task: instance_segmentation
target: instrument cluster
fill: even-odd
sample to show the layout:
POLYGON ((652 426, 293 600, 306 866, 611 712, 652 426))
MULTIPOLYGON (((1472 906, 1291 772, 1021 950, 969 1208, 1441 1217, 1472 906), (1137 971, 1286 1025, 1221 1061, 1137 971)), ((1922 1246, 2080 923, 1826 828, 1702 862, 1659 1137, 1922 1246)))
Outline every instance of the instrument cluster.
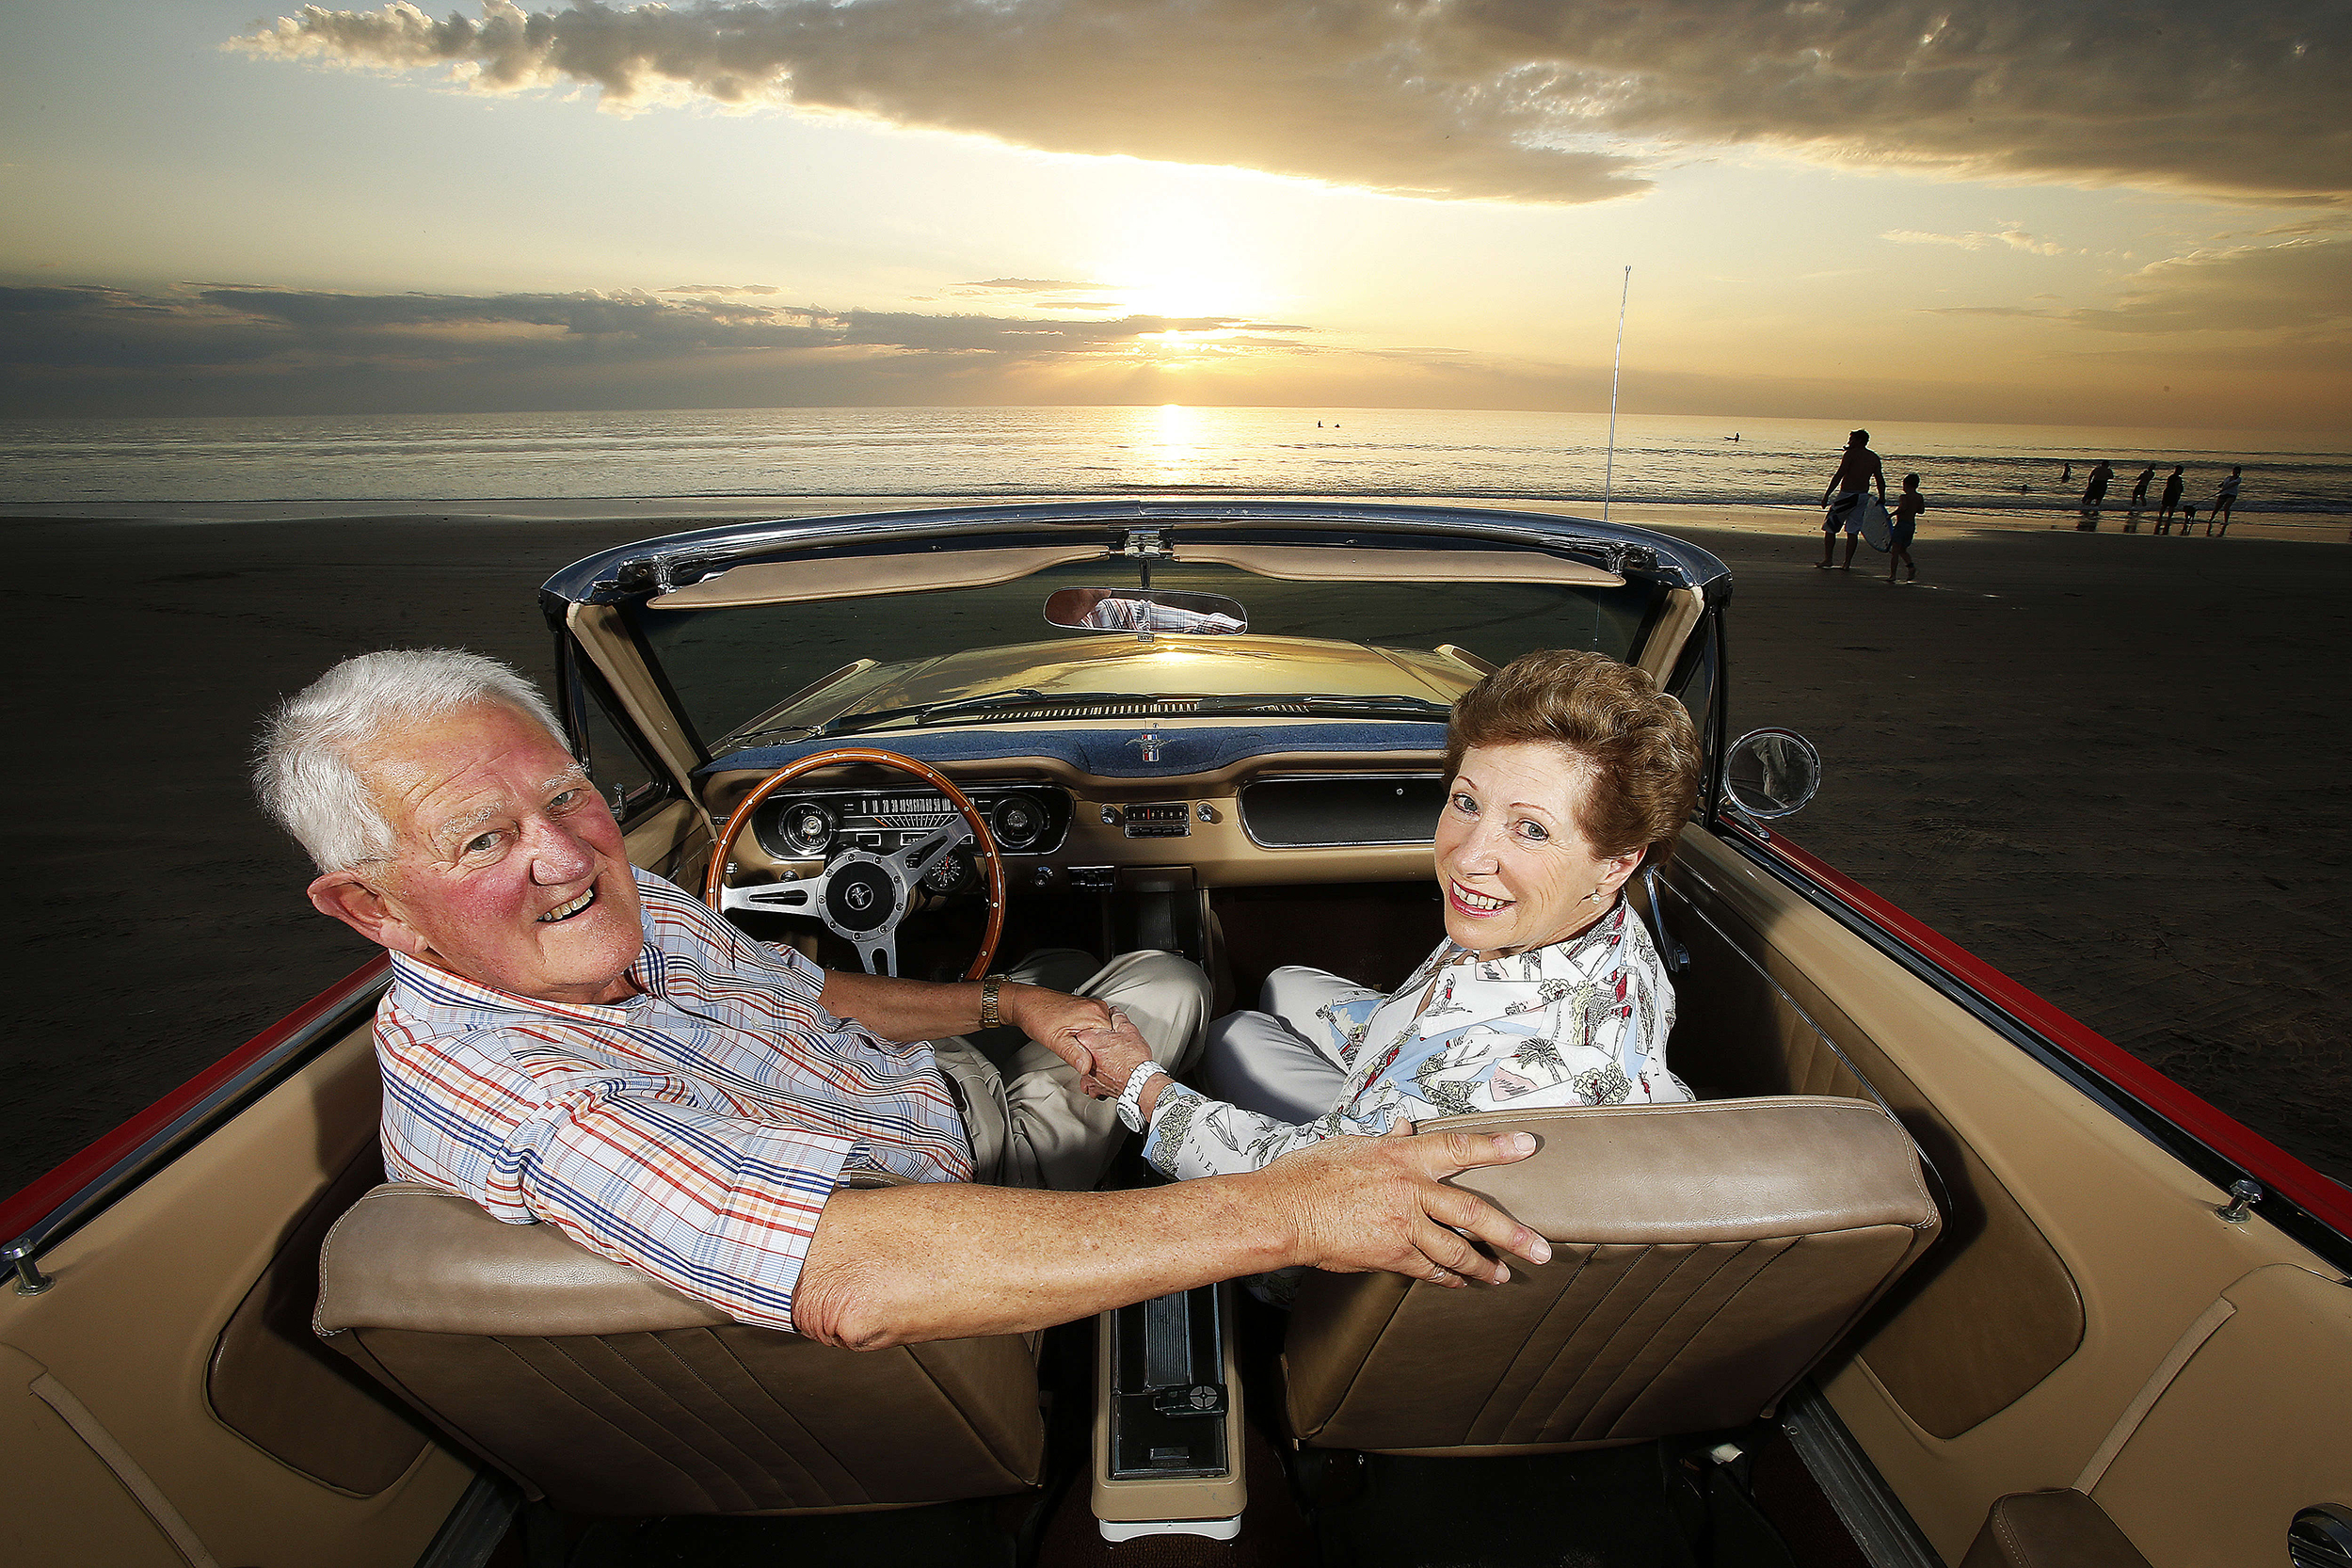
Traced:
MULTIPOLYGON (((766 853, 779 859, 824 858, 840 850, 859 848, 888 855, 952 822, 959 814, 943 794, 912 783, 904 788, 818 791, 778 796, 762 804, 754 813, 752 830, 766 853)), ((1071 817, 1070 796, 1052 786, 981 786, 965 792, 986 821, 1000 849, 1008 856, 1050 854, 1060 847, 1071 817)), ((960 850, 924 881, 936 891, 959 891, 969 877, 968 850, 960 850)))

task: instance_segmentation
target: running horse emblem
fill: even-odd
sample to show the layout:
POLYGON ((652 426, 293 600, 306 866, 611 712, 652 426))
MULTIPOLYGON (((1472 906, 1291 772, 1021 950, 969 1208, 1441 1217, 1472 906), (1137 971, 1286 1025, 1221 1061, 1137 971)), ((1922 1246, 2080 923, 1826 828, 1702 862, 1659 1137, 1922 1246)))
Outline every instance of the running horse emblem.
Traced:
POLYGON ((1145 731, 1125 744, 1140 749, 1141 759, 1144 763, 1156 763, 1160 760, 1166 739, 1152 731, 1145 731))

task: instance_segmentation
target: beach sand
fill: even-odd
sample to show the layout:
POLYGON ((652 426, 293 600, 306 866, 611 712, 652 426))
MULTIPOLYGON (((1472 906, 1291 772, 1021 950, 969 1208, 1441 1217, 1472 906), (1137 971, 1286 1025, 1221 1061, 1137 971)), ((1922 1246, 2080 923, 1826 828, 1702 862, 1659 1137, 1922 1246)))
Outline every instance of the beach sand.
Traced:
MULTIPOLYGON (((1806 733, 1825 754, 1827 783, 1787 835, 2339 1179, 2352 1179, 2352 962, 2344 950, 2352 802, 2338 719, 2351 638, 2352 551, 2242 524, 2224 540, 2074 530, 2072 517, 1937 517, 1921 530, 1917 586, 1888 587, 1882 558, 1864 549, 1852 572, 1818 572, 1817 513, 1623 505, 1615 519, 1670 529, 1719 553, 1737 575, 1729 648, 1735 730, 1778 723, 1806 733)), ((495 506, 497 520, 386 507, 329 521, 155 507, 129 520, 7 519, 20 586, 10 616, 21 674, 0 701, 25 747, 6 781, 8 850, 21 870, 5 921, 21 999, 7 1049, 13 1094, 0 1191, 12 1191, 363 960, 368 949, 303 901, 309 868, 255 813, 243 779, 251 731, 261 711, 345 654, 386 646, 464 645, 544 675, 551 647, 535 590, 557 567, 600 548, 688 526, 696 518, 858 510, 854 498, 784 503, 495 506)))

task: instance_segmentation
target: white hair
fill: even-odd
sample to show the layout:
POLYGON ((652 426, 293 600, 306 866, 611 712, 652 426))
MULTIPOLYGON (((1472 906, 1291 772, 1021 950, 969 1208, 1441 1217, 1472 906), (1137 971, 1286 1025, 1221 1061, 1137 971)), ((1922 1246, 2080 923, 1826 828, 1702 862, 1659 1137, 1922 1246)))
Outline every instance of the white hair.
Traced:
POLYGON ((324 873, 391 856, 394 839, 366 779, 351 760, 352 752, 397 728, 488 702, 510 707, 543 726, 559 745, 570 749, 552 709, 535 685, 503 662, 461 650, 428 648, 376 651, 344 660, 271 712, 261 730, 252 774, 262 808, 297 840, 324 873))

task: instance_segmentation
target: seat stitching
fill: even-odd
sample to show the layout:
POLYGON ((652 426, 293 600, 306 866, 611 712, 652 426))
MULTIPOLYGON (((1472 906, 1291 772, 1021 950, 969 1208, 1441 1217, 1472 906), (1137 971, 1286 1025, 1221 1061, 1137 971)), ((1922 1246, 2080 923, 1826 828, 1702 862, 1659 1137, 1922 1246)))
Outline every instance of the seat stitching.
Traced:
MULTIPOLYGON (((1633 1303, 1569 1382, 1560 1401, 1563 1406, 1588 1387, 1589 1380, 1603 1369, 1628 1336, 1640 1332, 1633 1327, 1643 1307, 1661 1294, 1704 1251, 1712 1250, 1707 1244, 1695 1244, 1665 1274, 1649 1285, 1640 1299, 1633 1303)), ((1576 1436, 1581 1439, 1585 1424, 1593 1416, 1602 1400, 1621 1383, 1644 1348, 1656 1339, 1664 1324, 1650 1331, 1623 1356, 1618 1368, 1600 1388, 1584 1392, 1576 1400, 1576 1436)), ((1524 1407, 1514 1416, 1514 1423, 1527 1421, 1531 1414, 1524 1407)), ((1629 1270, 1625 1283, 1631 1285, 1633 1276, 1629 1270)), ((1709 1271, 1705 1277, 1712 1278, 1714 1271, 1709 1271)))
MULTIPOLYGON (((1531 1352, 1530 1346, 1560 1309, 1561 1304, 1575 1290, 1583 1273, 1592 1266, 1597 1246, 1581 1256, 1574 1272, 1554 1294, 1544 1310, 1528 1328, 1489 1394, 1472 1418, 1471 1429, 1473 1432, 1485 1423, 1485 1418, 1496 1401, 1504 1397, 1504 1389, 1512 1380, 1512 1375, 1531 1352)), ((1543 1371, 1539 1368, 1528 1381, 1530 1384, 1542 1383, 1543 1371)), ((1588 1308, 1585 1316, 1589 1319, 1592 1308, 1588 1308)), ((1522 1400, 1529 1396, 1522 1392, 1522 1400)))
MULTIPOLYGON (((1794 1251, 1798 1241, 1790 1240, 1754 1269, 1746 1279, 1728 1291, 1704 1319, 1683 1335, 1680 1350, 1686 1350, 1696 1343, 1720 1314, 1758 1281, 1772 1266, 1794 1251)), ((1779 1239, 1754 1239, 1741 1243, 1698 1285, 1703 1289, 1752 1251, 1779 1239)), ((1592 1402, 1597 1407, 1616 1392, 1617 1382, 1623 1382, 1623 1374, 1592 1402)), ((1656 1334, 1663 1334, 1680 1315, 1679 1310, 1660 1324, 1656 1334)), ((1639 1392, 1626 1404, 1625 1411, 1639 1403, 1639 1392)), ((1611 1423, 1612 1429, 1624 1414, 1623 1410, 1611 1423)))
POLYGON ((951 1410, 977 1448, 987 1456, 995 1467, 1010 1479, 1020 1480, 998 1454, 994 1446, 977 1430, 968 1414, 910 1346, 903 1348, 903 1352, 951 1410))
MULTIPOLYGON (((1680 1310, 1671 1310, 1624 1357, 1618 1369, 1602 1387, 1582 1401, 1582 1412, 1577 1424, 1580 1438, 1585 1421, 1592 1417, 1630 1373, 1642 1352, 1656 1342, 1670 1329, 1680 1310)), ((1588 1370, 1598 1369, 1598 1365, 1618 1348, 1619 1340, 1629 1333, 1641 1306, 1653 1300, 1704 1250, 1713 1251, 1713 1244, 1695 1248, 1628 1313, 1593 1357, 1588 1370)), ((1752 1243, 1740 1243, 1736 1251, 1720 1260, 1696 1282, 1695 1288, 1704 1288, 1752 1243)), ((1571 1385, 1571 1393, 1583 1380, 1582 1373, 1571 1385)))
MULTIPOLYGON (((544 1383, 551 1390, 578 1408, 584 1417, 600 1422, 651 1459, 675 1472, 685 1483, 698 1491, 715 1510, 718 1501, 707 1485, 689 1470, 625 1429, 617 1426, 523 1356, 505 1336, 488 1336, 534 1377, 544 1383)), ((577 1361, 555 1347, 552 1339, 542 1338, 538 1340, 579 1367, 577 1361)), ((583 1375, 596 1380, 582 1367, 583 1375)))
MULTIPOLYGON (((823 1494, 826 1489, 789 1448, 774 1440, 752 1416, 714 1385, 679 1353, 665 1334, 655 1334, 656 1347, 682 1372, 704 1389, 715 1401, 744 1421, 767 1441, 767 1447, 805 1477, 813 1490, 823 1494)), ((739 1456, 748 1470, 768 1472, 772 1462, 762 1460, 707 1420, 696 1416, 697 1424, 739 1456)), ((724 1350, 717 1335, 705 1329, 686 1331, 702 1333, 724 1350)), ((747 1379, 757 1386, 758 1380, 743 1368, 747 1379)), ((775 1480, 775 1477, 768 1473, 762 1480, 775 1480)), ((734 1363, 741 1368, 743 1364, 738 1360, 734 1363)))
MULTIPOLYGON (((861 1496, 859 1500, 872 1501, 854 1471, 800 1416, 775 1395, 723 1337, 714 1333, 711 1336, 713 1347, 738 1368, 772 1409, 789 1422, 808 1442, 810 1448, 823 1455, 861 1496)), ((808 1466, 780 1443, 776 1446, 801 1468, 812 1485, 823 1491, 823 1484, 808 1466)), ((746 1419, 752 1418, 746 1411, 746 1419)))
MULTIPOLYGON (((1536 1340, 1554 1325, 1585 1272, 1592 1268, 1600 1247, 1611 1243, 1599 1243, 1580 1257, 1576 1269, 1529 1326, 1473 1417, 1467 1436, 1470 1441, 1487 1441, 1477 1434, 1493 1425, 1498 1403, 1515 1398, 1514 1414, 1500 1416, 1499 1426, 1506 1431, 1544 1382, 1576 1332, 1605 1304, 1613 1287, 1605 1288, 1597 1299, 1587 1304, 1577 1322, 1560 1336, 1559 1342, 1546 1349, 1537 1347, 1536 1340), (1517 1378, 1513 1376, 1528 1360, 1541 1357, 1541 1361, 1527 1376, 1517 1378), (1514 1382, 1520 1385, 1515 1397, 1506 1391, 1514 1382)), ((1647 1245, 1626 1264, 1629 1272, 1651 1249, 1647 1245)))
MULTIPOLYGON (((722 1468, 676 1432, 671 1427, 622 1389, 616 1387, 588 1368, 580 1358, 565 1348, 560 1336, 544 1336, 539 1339, 555 1353, 573 1365, 583 1376, 595 1383, 653 1429, 674 1439, 692 1455, 704 1460, 707 1468, 724 1478, 722 1468)), ((709 1480, 696 1482, 712 1502, 715 1511, 720 1511, 719 1500, 709 1480)), ((605 1336, 584 1336, 603 1346, 626 1366, 626 1359, 605 1343, 605 1336)), ((673 1461, 674 1465, 691 1478, 693 1472, 673 1461)), ((609 1425, 614 1425, 608 1417, 600 1417, 609 1425)), ((750 1502, 747 1492, 741 1500, 750 1502)), ((744 1492, 738 1484, 735 1490, 744 1492)))
MULTIPOLYGON (((1627 1261, 1618 1279, 1608 1285, 1583 1320, 1589 1324, 1618 1293, 1640 1288, 1644 1292, 1628 1306, 1614 1326, 1605 1331, 1600 1343, 1587 1359, 1583 1368, 1569 1376, 1560 1397, 1563 1404, 1623 1332, 1625 1324, 1657 1288, 1655 1283, 1643 1288, 1634 1284, 1641 1266, 1663 1248, 1655 1243, 1642 1245, 1640 1252, 1627 1261)), ((1551 1361, 1523 1392, 1503 1425, 1506 1432, 1523 1422, 1552 1373, 1560 1368, 1560 1359, 1575 1337, 1573 1333, 1553 1349, 1551 1361)))

